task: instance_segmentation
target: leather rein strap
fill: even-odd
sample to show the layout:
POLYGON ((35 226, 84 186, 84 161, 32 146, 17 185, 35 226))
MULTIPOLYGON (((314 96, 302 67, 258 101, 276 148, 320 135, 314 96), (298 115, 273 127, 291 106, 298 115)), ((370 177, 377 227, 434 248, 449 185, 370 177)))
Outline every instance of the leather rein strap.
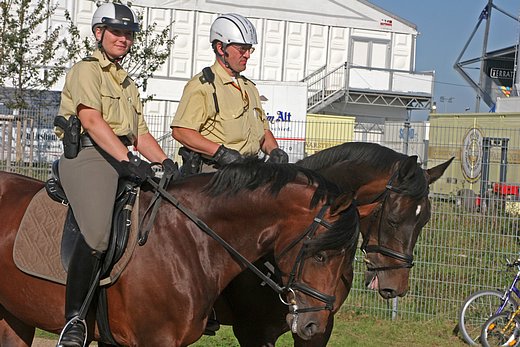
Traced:
MULTIPOLYGON (((285 288, 280 286, 269 277, 267 276, 237 251, 226 241, 215 232, 204 222, 200 219, 188 208, 180 203, 180 201, 166 191, 164 187, 149 178, 147 181, 156 190, 156 194, 158 194, 167 200, 178 209, 202 230, 222 245, 229 253, 252 271, 270 286, 273 290, 279 294, 285 293, 285 288)), ((151 219, 148 224, 153 224, 153 219, 151 219)))
MULTIPOLYGON (((142 247, 146 242, 150 231, 153 226, 154 221, 162 200, 162 194, 157 189, 154 195, 139 224, 138 243, 142 247), (148 213, 152 208, 148 222, 144 228, 141 228, 148 213)), ((173 172, 167 174, 165 171, 162 176, 158 186, 164 189, 168 186, 174 174, 173 172)), ((155 182, 150 178, 148 178, 148 182, 155 182)))

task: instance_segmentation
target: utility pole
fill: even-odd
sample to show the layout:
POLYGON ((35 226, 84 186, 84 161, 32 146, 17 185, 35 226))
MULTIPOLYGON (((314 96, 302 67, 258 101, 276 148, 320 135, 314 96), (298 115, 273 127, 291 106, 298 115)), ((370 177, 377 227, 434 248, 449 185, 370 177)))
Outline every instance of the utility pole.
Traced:
MULTIPOLYGON (((520 33, 518 36, 518 41, 516 45, 516 60, 514 74, 515 72, 515 79, 513 82, 513 89, 516 93, 515 96, 520 96, 520 33)), ((518 17, 518 22, 520 22, 520 14, 518 17)))

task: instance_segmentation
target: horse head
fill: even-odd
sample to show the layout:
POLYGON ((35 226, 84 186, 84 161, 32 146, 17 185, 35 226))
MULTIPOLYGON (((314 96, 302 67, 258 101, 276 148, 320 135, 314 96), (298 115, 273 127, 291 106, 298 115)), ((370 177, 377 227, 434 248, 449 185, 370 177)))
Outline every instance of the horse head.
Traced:
MULTIPOLYGON (((421 229, 430 217, 430 203, 427 198, 427 187, 443 174, 451 160, 432 169, 424 170, 419 167, 416 157, 410 157, 378 144, 362 142, 348 142, 318 152, 297 162, 296 164, 319 173, 340 188, 344 192, 355 191, 357 206, 361 219, 360 228, 364 240, 371 241, 366 245, 377 246, 379 251, 386 247, 384 252, 366 252, 367 266, 367 284, 378 291, 383 297, 388 298, 407 294, 413 250, 421 229), (392 182, 388 184, 394 173, 396 174, 392 182), (386 269, 382 268, 400 266, 396 268, 386 269)), ((279 323, 287 313, 286 306, 280 304, 277 295, 264 286, 259 286, 254 276, 250 276, 246 271, 233 280, 226 290, 225 295, 219 302, 220 313, 227 314, 227 324, 232 324, 235 334, 242 345, 257 345, 260 340, 262 345, 273 345, 280 334, 291 328, 294 319, 289 321, 290 326, 286 327, 279 323)), ((338 310, 350 291, 353 281, 353 258, 346 257, 338 270, 342 272, 341 281, 333 293, 325 293, 335 297, 333 313, 338 310)), ((316 335, 309 341, 302 343, 299 335, 306 336, 305 331, 293 335, 298 346, 314 344, 322 346, 326 345, 333 326, 333 315, 329 315, 329 326, 324 334, 316 335)), ((313 297, 296 292, 299 297, 299 308, 305 304, 312 307, 303 300, 312 300, 313 297)), ((298 325, 301 330, 313 331, 312 324, 304 328, 298 318, 298 325)), ((262 266, 267 261, 273 261, 270 257, 261 259, 256 263, 262 266)), ((309 259, 308 264, 319 264, 309 259)), ((317 282, 315 288, 321 288, 317 282)), ((319 301, 312 305, 320 305, 319 301)), ((292 312, 287 318, 291 319, 292 312)))
MULTIPOLYGON (((292 331, 305 340, 325 331, 331 313, 336 306, 335 291, 341 281, 344 264, 352 264, 359 238, 359 217, 354 200, 354 191, 343 192, 315 172, 292 164, 259 164, 247 158, 243 163, 227 166, 216 174, 206 189, 212 195, 222 195, 229 200, 233 195, 245 194, 248 198, 241 200, 241 207, 233 213, 237 215, 243 208, 249 213, 254 201, 247 202, 256 195, 264 197, 271 196, 270 203, 255 207, 272 211, 262 217, 260 237, 256 244, 264 244, 271 239, 275 263, 278 269, 282 283, 281 287, 264 278, 265 282, 279 293, 281 299, 289 308, 286 320, 292 331)), ((253 241, 254 221, 249 216, 248 237, 249 242, 253 241)))
POLYGON ((363 240, 361 248, 364 254, 364 258, 367 268, 365 275, 365 283, 369 289, 377 290, 382 297, 386 299, 406 295, 409 287, 408 283, 410 270, 413 266, 413 251, 420 233, 422 229, 430 219, 431 213, 431 205, 428 197, 429 185, 437 180, 442 175, 452 159, 438 166, 428 170, 423 170, 417 162, 417 156, 409 156, 394 164, 388 181, 383 191, 369 204, 364 207, 370 210, 370 217, 361 220, 363 240))
POLYGON ((326 328, 330 313, 336 309, 335 291, 341 280, 345 264, 353 264, 359 231, 358 225, 359 217, 353 198, 353 193, 345 193, 322 206, 311 224, 302 234, 291 240, 281 238, 275 247, 275 261, 280 270, 283 283, 285 283, 285 293, 279 297, 289 308, 286 320, 292 332, 305 340, 311 339, 314 335, 323 333, 326 328))

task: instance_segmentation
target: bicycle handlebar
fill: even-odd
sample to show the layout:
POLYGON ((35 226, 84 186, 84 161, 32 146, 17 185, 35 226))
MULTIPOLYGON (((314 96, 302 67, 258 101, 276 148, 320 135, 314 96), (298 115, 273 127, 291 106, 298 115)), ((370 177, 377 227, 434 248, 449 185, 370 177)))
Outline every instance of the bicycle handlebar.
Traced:
POLYGON ((510 262, 507 258, 506 261, 506 266, 509 267, 516 267, 520 266, 520 257, 518 260, 517 258, 514 262, 510 262))

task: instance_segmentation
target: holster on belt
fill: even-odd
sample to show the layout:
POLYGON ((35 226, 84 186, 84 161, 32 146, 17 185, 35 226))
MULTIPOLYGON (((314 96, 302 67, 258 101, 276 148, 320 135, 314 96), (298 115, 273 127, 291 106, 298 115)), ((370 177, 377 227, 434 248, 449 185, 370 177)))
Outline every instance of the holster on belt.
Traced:
POLYGON ((182 158, 183 164, 180 169, 181 176, 183 177, 195 174, 200 173, 202 168, 202 159, 201 154, 193 151, 185 147, 180 147, 178 153, 182 158))
MULTIPOLYGON (((62 140, 64 149, 64 154, 65 158, 74 159, 83 148, 88 147, 96 146, 96 144, 86 131, 81 135, 81 123, 79 119, 76 115, 71 115, 68 119, 63 116, 59 115, 54 118, 54 126, 58 127, 62 130, 63 134, 62 140)), ((119 140, 127 147, 132 145, 131 140, 126 136, 118 136, 119 140)))
POLYGON ((79 119, 76 115, 71 115, 68 119, 63 116, 59 115, 54 118, 54 126, 61 128, 63 132, 63 140, 64 154, 65 158, 71 159, 75 158, 78 154, 80 150, 80 141, 81 123, 79 119))

